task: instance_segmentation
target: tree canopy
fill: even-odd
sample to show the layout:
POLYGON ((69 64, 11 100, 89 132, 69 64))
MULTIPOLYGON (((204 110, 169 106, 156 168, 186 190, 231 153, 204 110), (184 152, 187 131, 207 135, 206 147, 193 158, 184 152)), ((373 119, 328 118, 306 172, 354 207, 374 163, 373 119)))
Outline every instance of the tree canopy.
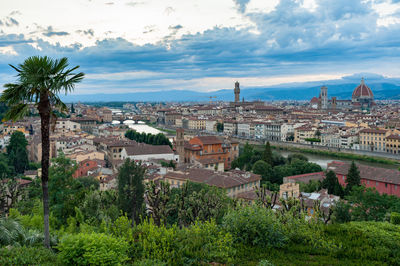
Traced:
POLYGON ((25 137, 23 133, 19 131, 15 131, 11 136, 9 145, 7 147, 7 151, 8 161, 11 166, 13 166, 15 173, 20 174, 25 173, 23 172, 29 168, 29 166, 28 153, 26 148, 28 144, 28 142, 25 137))

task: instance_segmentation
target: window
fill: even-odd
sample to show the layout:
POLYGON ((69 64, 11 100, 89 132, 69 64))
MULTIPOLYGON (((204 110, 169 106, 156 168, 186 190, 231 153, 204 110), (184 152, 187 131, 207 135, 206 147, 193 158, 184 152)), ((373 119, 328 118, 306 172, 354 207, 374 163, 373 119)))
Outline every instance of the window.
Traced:
POLYGON ((388 184, 386 183, 385 183, 385 187, 386 189, 388 184))

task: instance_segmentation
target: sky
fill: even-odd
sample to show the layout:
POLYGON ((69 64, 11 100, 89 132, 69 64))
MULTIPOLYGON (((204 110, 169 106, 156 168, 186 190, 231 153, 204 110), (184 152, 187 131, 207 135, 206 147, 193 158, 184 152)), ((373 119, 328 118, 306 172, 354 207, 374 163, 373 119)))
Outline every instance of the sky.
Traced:
POLYGON ((359 73, 374 73, 388 77, 400 77, 400 0, 136 0, 0 0, 0 85, 15 81, 15 71, 7 64, 20 64, 31 55, 47 55, 55 58, 68 57, 71 66, 79 65, 86 76, 83 82, 77 86, 74 94, 119 93, 146 91, 183 90, 208 91, 232 88, 237 79, 243 88, 272 86, 284 83, 331 80, 359 73))

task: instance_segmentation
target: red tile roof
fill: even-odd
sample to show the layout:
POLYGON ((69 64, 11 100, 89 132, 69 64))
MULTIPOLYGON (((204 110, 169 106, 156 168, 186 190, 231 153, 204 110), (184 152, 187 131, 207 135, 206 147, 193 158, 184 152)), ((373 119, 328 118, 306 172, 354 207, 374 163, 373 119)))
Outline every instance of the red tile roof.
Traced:
MULTIPOLYGON (((400 171, 396 169, 389 169, 377 167, 373 167, 360 164, 356 164, 359 171, 360 171, 360 175, 361 179, 371 180, 400 185, 400 171)), ((347 176, 351 164, 344 162, 334 161, 328 164, 327 170, 331 170, 338 174, 342 175, 347 176)))

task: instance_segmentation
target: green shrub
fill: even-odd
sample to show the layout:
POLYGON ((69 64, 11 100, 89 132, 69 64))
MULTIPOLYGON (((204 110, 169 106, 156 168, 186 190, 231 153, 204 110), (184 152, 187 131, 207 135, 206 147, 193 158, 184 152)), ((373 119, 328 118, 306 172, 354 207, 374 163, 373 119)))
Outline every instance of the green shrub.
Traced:
POLYGON ((155 225, 152 219, 148 220, 145 220, 134 228, 135 241, 132 247, 134 251, 133 253, 137 259, 148 259, 152 260, 154 259, 158 260, 171 262, 179 257, 176 238, 177 236, 177 226, 172 226, 171 228, 167 228, 163 225, 159 226, 155 225))
POLYGON ((290 245, 289 249, 292 249, 296 251, 305 253, 314 254, 329 254, 332 252, 336 251, 338 247, 336 243, 330 239, 326 238, 323 233, 323 230, 325 226, 320 220, 316 219, 307 219, 304 212, 299 214, 295 207, 287 212, 283 213, 277 213, 279 221, 282 225, 284 232, 285 236, 288 237, 290 245))
POLYGON ((215 262, 224 263, 231 262, 231 258, 235 255, 235 250, 233 247, 233 239, 232 234, 221 231, 218 227, 214 220, 209 222, 197 222, 193 225, 187 228, 183 228, 179 232, 177 240, 179 244, 181 252, 180 256, 184 259, 184 264, 200 264, 206 262, 215 262))
POLYGON ((394 212, 392 212, 390 216, 390 221, 391 223, 396 225, 400 225, 400 213, 394 212))
POLYGON ((109 235, 94 233, 87 234, 86 232, 73 235, 67 235, 62 238, 57 248, 60 252, 59 255, 62 263, 72 265, 116 265, 121 264, 128 260, 127 252, 129 247, 128 243, 123 240, 117 239, 109 235))
POLYGON ((232 234, 236 242, 255 246, 270 247, 283 247, 287 241, 287 238, 284 234, 281 223, 278 220, 273 212, 264 208, 256 206, 249 206, 238 209, 229 211, 223 218, 223 227, 232 234))
POLYGON ((0 265, 4 266, 25 265, 59 265, 56 254, 52 251, 42 247, 15 247, 10 249, 4 248, 0 248, 0 265))

